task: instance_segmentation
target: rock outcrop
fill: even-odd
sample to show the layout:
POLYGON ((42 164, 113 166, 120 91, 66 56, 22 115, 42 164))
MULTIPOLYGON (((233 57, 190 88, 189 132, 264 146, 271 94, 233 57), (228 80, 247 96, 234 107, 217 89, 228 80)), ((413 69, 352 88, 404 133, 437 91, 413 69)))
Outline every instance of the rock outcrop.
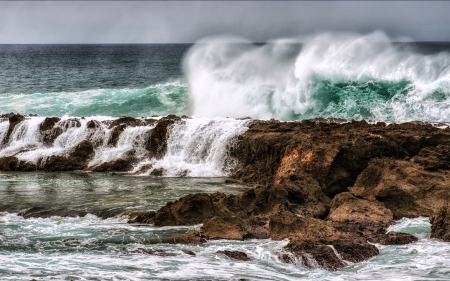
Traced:
POLYGON ((320 267, 335 271, 351 262, 360 262, 378 254, 377 247, 370 243, 379 243, 385 245, 413 243, 418 239, 408 233, 387 232, 389 226, 395 223, 394 219, 406 217, 431 216, 432 236, 448 241, 450 234, 450 179, 447 173, 450 168, 448 152, 450 145, 450 130, 437 128, 427 124, 408 123, 387 125, 383 123, 371 125, 363 121, 340 124, 318 120, 311 120, 300 122, 254 121, 247 132, 240 136, 238 144, 231 152, 242 164, 242 168, 233 175, 231 181, 255 186, 243 193, 227 195, 219 193, 189 195, 160 209, 151 217, 145 217, 145 221, 157 226, 170 225, 203 224, 198 231, 189 232, 185 239, 177 236, 176 241, 189 241, 197 243, 210 239, 237 239, 255 238, 290 239, 289 243, 279 258, 285 262, 298 263, 310 268, 320 267))

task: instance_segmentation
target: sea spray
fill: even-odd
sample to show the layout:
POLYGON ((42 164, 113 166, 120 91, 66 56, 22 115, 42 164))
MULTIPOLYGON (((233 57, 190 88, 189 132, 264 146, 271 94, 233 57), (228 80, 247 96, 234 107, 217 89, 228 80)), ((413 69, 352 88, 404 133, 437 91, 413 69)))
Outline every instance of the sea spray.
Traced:
MULTIPOLYGON (((146 125, 128 126, 121 131, 115 144, 111 139, 114 128, 109 125, 116 119, 111 117, 95 117, 77 118, 65 116, 53 126, 60 130, 60 134, 50 143, 45 143, 40 127, 45 118, 41 117, 28 117, 23 121, 16 125, 11 135, 0 150, 0 157, 15 156, 18 160, 42 166, 35 169, 43 168, 50 156, 64 156, 70 154, 77 145, 83 141, 89 141, 93 146, 95 154, 88 164, 87 169, 94 169, 104 163, 111 163, 118 160, 126 160, 133 168, 131 173, 150 173, 155 170, 161 170, 163 176, 172 176, 207 177, 228 175, 237 168, 238 162, 229 154, 237 140, 237 137, 248 129, 249 120, 241 120, 229 118, 189 118, 181 119, 168 128, 167 139, 167 151, 161 159, 156 159, 147 148, 150 146, 152 130, 158 121, 158 117, 153 119, 154 125, 146 125)), ((0 134, 4 136, 9 127, 7 121, 2 121, 0 126, 2 130, 0 134)), ((135 119, 139 122, 145 119, 135 119)))
POLYGON ((446 122, 450 113, 450 52, 425 55, 402 49, 391 42, 383 32, 375 32, 364 36, 352 34, 326 33, 305 38, 303 44, 288 44, 284 41, 275 41, 262 45, 254 45, 244 39, 228 38, 213 38, 207 39, 192 47, 185 59, 184 65, 188 82, 194 116, 219 116, 242 117, 249 116, 253 118, 291 120, 322 117, 329 117, 349 119, 370 119, 378 121, 401 122, 416 120, 439 122, 446 122))
POLYGON ((237 141, 237 137, 248 129, 249 120, 240 120, 228 118, 195 118, 181 120, 174 124, 170 131, 167 143, 167 150, 166 154, 162 159, 146 161, 140 164, 140 166, 151 164, 152 168, 151 171, 158 169, 163 169, 165 176, 188 176, 193 177, 216 176, 223 176, 229 174, 237 168, 238 163, 229 153, 237 141))

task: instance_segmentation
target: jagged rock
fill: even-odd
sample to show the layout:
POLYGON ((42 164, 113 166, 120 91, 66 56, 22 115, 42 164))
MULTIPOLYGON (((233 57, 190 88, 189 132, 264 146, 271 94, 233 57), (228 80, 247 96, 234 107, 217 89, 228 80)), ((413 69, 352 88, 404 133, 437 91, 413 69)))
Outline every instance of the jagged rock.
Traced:
POLYGON ((48 146, 52 145, 54 141, 63 131, 62 127, 57 126, 55 128, 55 126, 60 120, 60 118, 56 117, 46 117, 44 121, 41 123, 39 128, 42 135, 44 144, 48 146))
POLYGON ((330 241, 329 244, 331 244, 339 254, 342 258, 344 260, 352 262, 359 262, 364 261, 370 258, 379 254, 379 251, 377 247, 369 243, 364 239, 359 238, 352 236, 354 237, 339 237, 330 241))
POLYGON ((450 205, 447 200, 447 202, 440 207, 430 218, 431 226, 431 237, 434 238, 438 238, 443 240, 447 242, 450 242, 450 205))
POLYGON ((169 115, 160 119, 155 127, 151 130, 150 135, 150 140, 148 143, 147 150, 149 150, 152 157, 154 157, 158 159, 162 158, 165 154, 167 150, 167 145, 168 131, 173 124, 177 121, 181 120, 181 118, 177 116, 173 115, 169 115))
POLYGON ((342 192, 348 191, 347 188, 353 185, 357 177, 367 166, 371 158, 382 157, 410 158, 418 154, 424 146, 450 145, 450 133, 446 130, 435 128, 430 125, 419 125, 411 123, 386 125, 382 123, 370 125, 363 121, 343 124, 319 122, 312 120, 297 122, 253 121, 249 129, 239 137, 239 142, 232 155, 237 158, 243 166, 233 177, 249 184, 267 184, 278 183, 293 176, 300 178, 307 176, 312 177, 317 180, 324 193, 330 197, 342 192))
POLYGON ((156 212, 154 211, 147 211, 143 212, 133 212, 129 214, 128 215, 128 223, 152 223, 152 221, 155 216, 156 212))
POLYGON ((153 224, 156 226, 177 225, 192 225, 206 222, 214 216, 214 208, 210 196, 205 193, 189 194, 173 203, 170 202, 165 206, 158 210, 153 220, 153 224))
POLYGON ((10 156, 6 157, 0 158, 0 170, 7 171, 34 171, 37 169, 35 164, 24 161, 21 161, 14 156, 10 156))
POLYGON ((112 172, 110 171, 122 172, 129 171, 133 169, 133 167, 132 163, 134 159, 132 157, 128 157, 124 159, 113 160, 115 161, 101 163, 101 164, 91 168, 92 171, 99 172, 112 172))
POLYGON ((218 217, 216 216, 206 222, 201 228, 202 235, 207 239, 221 239, 238 240, 242 240, 246 238, 256 238, 260 239, 269 238, 269 233, 268 229, 266 225, 268 221, 264 218, 256 218, 249 220, 245 220, 239 217, 218 217))
POLYGON ((74 147, 74 149, 67 155, 54 155, 50 157, 44 161, 41 159, 38 161, 37 166, 40 169, 46 171, 66 171, 81 170, 85 169, 89 159, 93 156, 94 152, 93 146, 91 142, 84 140, 74 147))
POLYGON ((450 145, 439 145, 436 147, 426 147, 421 150, 418 155, 414 157, 413 161, 420 164, 427 170, 450 169, 450 145))
MULTIPOLYGON (((338 257, 337 257, 335 253, 331 247, 323 244, 314 240, 300 239, 295 239, 297 240, 290 241, 288 245, 284 248, 288 251, 293 254, 296 258, 300 260, 300 264, 308 268, 323 268, 332 271, 345 267, 347 264, 338 257)), ((279 257, 283 262, 296 264, 295 258, 288 254, 284 254, 279 257)))
POLYGON ((295 237, 323 238, 327 238, 332 236, 335 232, 335 230, 332 226, 328 225, 325 221, 317 219, 305 217, 300 217, 293 214, 289 212, 285 212, 277 214, 271 216, 269 224, 270 237, 275 240, 281 240, 286 238, 295 237))
POLYGON ((386 207, 392 211, 394 215, 394 219, 398 219, 402 217, 407 217, 430 216, 435 212, 446 202, 450 201, 450 175, 441 170, 433 171, 425 170, 420 164, 410 161, 405 161, 387 158, 380 159, 372 159, 366 169, 359 175, 354 187, 350 188, 350 192, 354 195, 372 200, 377 200, 384 203, 386 207))
POLYGON ((124 131, 127 126, 126 124, 121 124, 119 125, 118 125, 113 128, 108 141, 108 145, 115 146, 116 146, 121 133, 124 131))
POLYGON ((400 233, 393 231, 391 231, 384 235, 385 236, 380 236, 377 242, 384 245, 396 245, 409 244, 417 241, 419 239, 418 238, 410 234, 406 233, 400 233))
POLYGON ((2 143, 7 143, 15 127, 21 122, 25 119, 25 117, 19 114, 16 114, 12 113, 10 114, 2 115, 8 118, 9 124, 8 130, 2 141, 1 139, 2 143))
POLYGON ((246 253, 238 251, 221 250, 216 252, 217 253, 225 255, 230 258, 236 260, 246 261, 250 261, 251 260, 246 253))
POLYGON ((364 223, 368 222, 379 223, 386 225, 389 225, 393 223, 393 215, 391 211, 385 207, 383 203, 376 201, 370 201, 354 197, 351 193, 347 192, 339 194, 333 199, 328 217, 329 220, 337 222, 343 222, 352 221, 360 223, 364 223))

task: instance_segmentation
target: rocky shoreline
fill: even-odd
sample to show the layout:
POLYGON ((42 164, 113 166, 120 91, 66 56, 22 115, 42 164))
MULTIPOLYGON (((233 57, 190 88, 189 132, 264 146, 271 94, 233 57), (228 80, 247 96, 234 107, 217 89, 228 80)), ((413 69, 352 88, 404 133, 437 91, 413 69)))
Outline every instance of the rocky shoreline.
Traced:
MULTIPOLYGON (((289 243, 279 258, 284 262, 299 264, 309 268, 320 267, 330 270, 336 270, 349 264, 366 260, 380 253, 374 243, 386 245, 412 243, 418 238, 406 233, 387 232, 388 227, 402 217, 412 218, 422 216, 429 217, 432 225, 431 237, 450 242, 450 128, 443 129, 421 122, 388 125, 384 123, 369 124, 365 121, 337 122, 333 120, 307 120, 300 122, 286 122, 253 120, 245 133, 239 136, 236 146, 230 147, 229 153, 240 165, 228 181, 232 183, 245 185, 253 187, 236 195, 196 193, 186 196, 155 211, 145 211, 130 214, 129 223, 148 223, 158 226, 203 224, 200 230, 194 231, 162 241, 174 243, 200 243, 214 239, 229 239, 240 240, 252 238, 262 239, 269 238, 276 240, 289 239, 289 243)), ((51 156, 34 164, 18 160, 14 155, 0 158, 0 171, 59 171, 82 170, 117 172, 130 171, 134 159, 133 150, 123 159, 88 168, 88 160, 93 157, 95 143, 86 140, 79 143, 68 154, 51 156)), ((168 128, 176 122, 188 117, 167 116, 159 119, 139 119, 124 117, 106 123, 112 131, 109 142, 113 145, 124 128, 156 124, 149 133, 147 150, 150 157, 162 158, 167 150, 168 128)), ((61 123, 59 118, 47 117, 39 127, 45 144, 51 145, 62 131, 61 126, 77 126, 77 119, 61 123)), ((26 117, 9 113, 0 117, 9 121, 9 127, 1 144, 9 138, 14 129, 26 117)), ((88 127, 95 131, 98 121, 89 121, 88 127)), ((153 176, 160 176, 163 171, 154 171, 153 176)), ((246 257, 238 252, 233 257, 246 257)))
POLYGON ((269 238, 277 240, 288 238, 290 242, 285 248, 288 253, 280 255, 280 260, 312 268, 317 266, 330 270, 336 270, 351 263, 364 261, 380 253, 374 243, 386 245, 411 243, 417 241, 416 237, 407 233, 386 232, 395 219, 428 216, 432 224, 432 237, 450 241, 450 173, 450 129, 441 129, 422 123, 387 124, 382 123, 370 124, 364 121, 340 124, 313 120, 298 122, 271 121, 254 121, 247 132, 240 136, 238 144, 231 153, 240 160, 242 168, 235 173, 230 181, 255 186, 237 195, 213 194, 191 194, 168 204, 156 212, 133 213, 129 222, 151 223, 157 226, 203 224, 199 231, 195 231, 164 241, 178 243, 199 243, 212 239, 226 239, 269 238))

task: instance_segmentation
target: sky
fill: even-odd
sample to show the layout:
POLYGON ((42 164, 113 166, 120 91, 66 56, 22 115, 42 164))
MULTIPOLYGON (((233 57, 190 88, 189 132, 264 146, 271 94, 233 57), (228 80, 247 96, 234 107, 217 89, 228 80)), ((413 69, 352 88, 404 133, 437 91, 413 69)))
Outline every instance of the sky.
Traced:
POLYGON ((0 44, 30 43, 192 43, 207 36, 220 35, 231 35, 240 36, 256 42, 261 42, 284 38, 297 38, 321 32, 352 32, 365 34, 381 29, 392 39, 398 41, 450 41, 450 1, 0 1, 0 44))

